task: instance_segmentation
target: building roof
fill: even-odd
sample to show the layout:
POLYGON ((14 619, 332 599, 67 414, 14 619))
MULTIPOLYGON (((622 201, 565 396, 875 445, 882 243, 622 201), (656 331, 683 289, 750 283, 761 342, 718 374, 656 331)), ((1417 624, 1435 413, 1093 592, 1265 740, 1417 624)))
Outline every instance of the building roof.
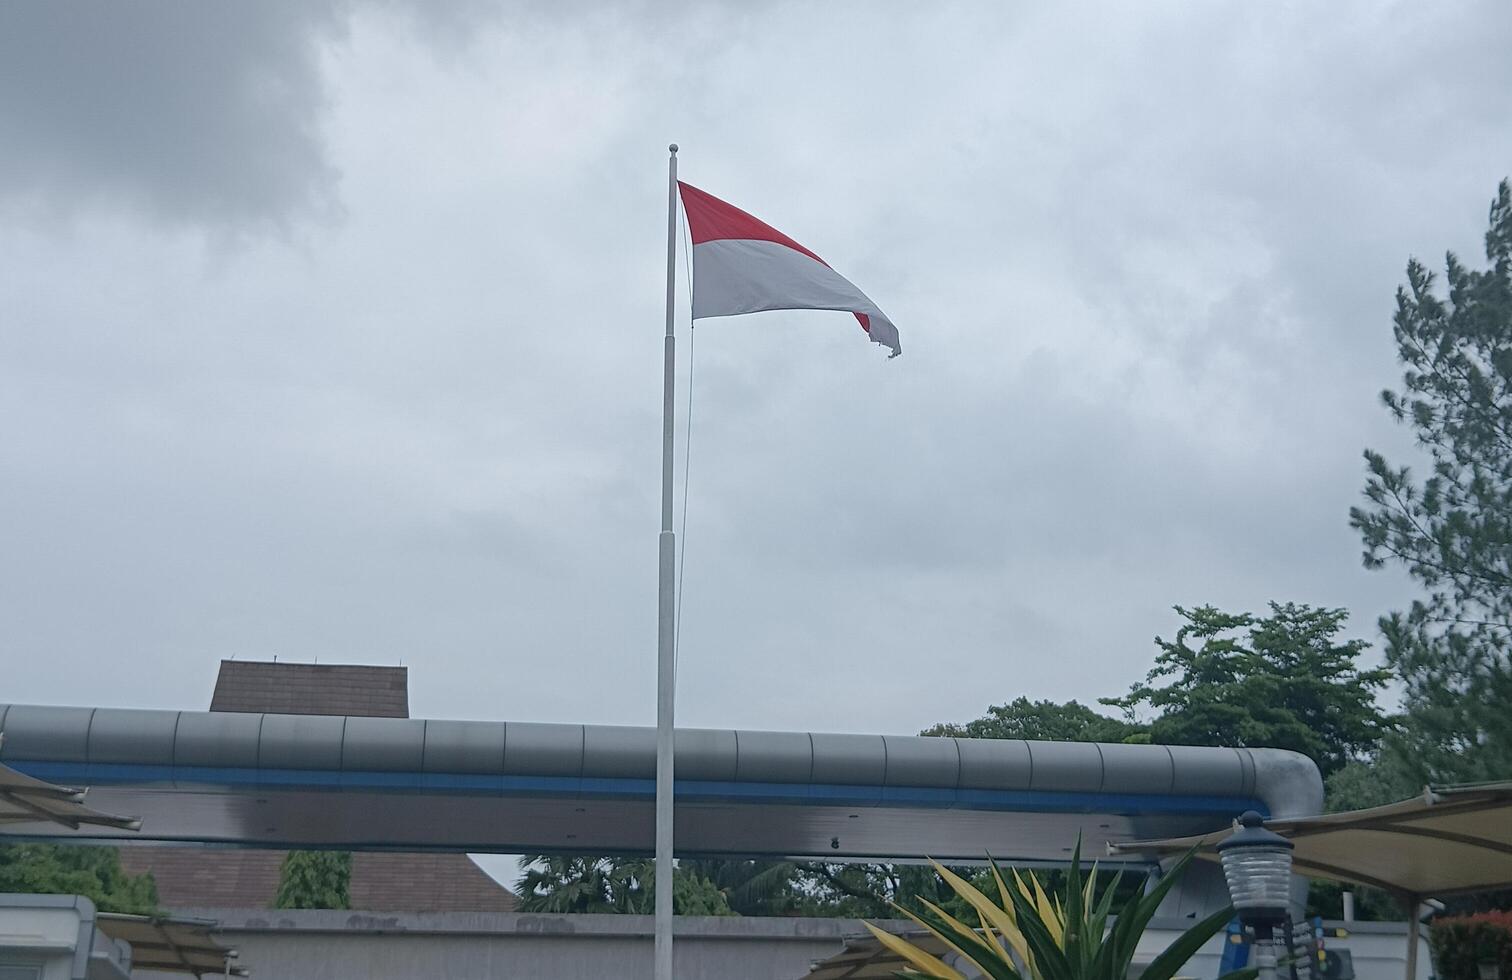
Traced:
POLYGON ((407 667, 337 664, 315 664, 222 660, 210 707, 211 711, 408 718, 407 667))
POLYGON ((214 907, 271 908, 277 891, 282 863, 288 852, 279 850, 210 848, 193 846, 152 846, 125 846, 120 851, 123 870, 131 874, 151 872, 155 879, 160 907, 178 910, 214 907))
POLYGON ((353 854, 353 868, 350 885, 350 904, 353 909, 388 912, 510 912, 518 907, 516 897, 487 874, 465 853, 433 853, 357 852, 353 854))
MULTIPOLYGON (((517 908, 516 898, 462 853, 356 852, 353 856, 349 893, 351 909, 376 912, 508 912, 517 908)), ((170 909, 237 908, 272 908, 286 851, 259 849, 224 849, 188 846, 140 846, 121 848, 122 868, 132 874, 151 871, 156 881, 160 906, 170 909)))
MULTIPOLYGON (((222 660, 211 704, 211 712, 317 715, 342 714, 354 717, 408 718, 407 667, 309 664, 222 660)), ((355 910, 394 912, 508 912, 516 908, 516 898, 462 853, 361 852, 354 855, 349 885, 350 907, 355 910)), ((200 847, 144 846, 122 848, 122 866, 130 873, 152 872, 162 907, 171 909, 234 908, 270 908, 275 900, 286 850, 200 847)))

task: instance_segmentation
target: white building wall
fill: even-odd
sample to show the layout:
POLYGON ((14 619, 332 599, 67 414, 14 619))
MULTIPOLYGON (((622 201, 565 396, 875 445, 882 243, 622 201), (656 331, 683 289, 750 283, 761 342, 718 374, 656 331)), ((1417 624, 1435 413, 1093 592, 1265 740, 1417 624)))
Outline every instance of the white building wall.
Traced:
MULTIPOLYGON (((393 980, 442 977, 535 980, 651 980, 652 922, 648 916, 560 916, 521 914, 381 914, 333 911, 194 910, 196 916, 221 920, 220 940, 241 950, 238 964, 251 969, 253 978, 288 980, 393 980)), ((859 921, 848 919, 678 917, 676 935, 677 977, 689 980, 801 980, 815 962, 840 952, 846 940, 865 933, 859 921)), ((1332 945, 1352 950, 1358 980, 1405 980, 1405 930, 1400 923, 1355 923, 1348 938, 1327 940, 1332 945)), ((1158 919, 1140 942, 1138 962, 1147 962, 1192 922, 1158 919)), ((1224 939, 1213 939, 1182 972, 1196 978, 1216 978, 1224 939)), ((1426 940, 1422 942, 1417 980, 1429 980, 1432 974, 1426 940)), ((909 923, 894 923, 899 931, 915 928, 909 923)))

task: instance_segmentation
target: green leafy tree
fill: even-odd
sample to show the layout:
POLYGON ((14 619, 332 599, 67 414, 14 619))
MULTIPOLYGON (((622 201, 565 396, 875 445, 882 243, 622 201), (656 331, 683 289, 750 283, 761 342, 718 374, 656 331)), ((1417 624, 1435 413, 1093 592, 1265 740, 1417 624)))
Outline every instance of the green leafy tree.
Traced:
POLYGON ((522 873, 514 887, 521 911, 564 914, 571 913, 603 913, 619 911, 617 878, 608 858, 556 855, 526 855, 521 858, 522 873))
POLYGON ((942 879, 926 866, 861 863, 713 860, 683 861, 679 867, 709 879, 726 898, 731 909, 742 915, 842 917, 883 917, 889 915, 895 902, 912 906, 920 896, 934 896, 941 901, 954 900, 942 879))
POLYGON ((1123 742, 1139 736, 1147 730, 1142 726, 1101 714, 1073 700, 1063 704, 1047 700, 1033 701, 1021 696, 1009 703, 991 706, 985 716, 962 724, 940 723, 920 733, 927 736, 1072 741, 1123 742))
POLYGON ((1341 812, 1385 805, 1403 800, 1420 793, 1423 787, 1395 758, 1379 755, 1374 758, 1352 761, 1328 776, 1325 782, 1325 807, 1328 812, 1341 812))
POLYGON ((1446 257, 1446 295, 1439 295, 1434 274, 1414 259, 1407 265, 1407 284, 1398 288, 1394 334, 1403 371, 1402 389, 1382 392, 1383 404, 1397 421, 1410 427, 1431 462, 1425 477, 1389 462, 1382 453, 1367 450, 1366 504, 1350 510, 1351 525, 1361 533, 1366 567, 1401 566, 1422 585, 1427 594, 1408 609, 1381 620, 1388 660, 1405 683, 1403 732, 1387 748, 1426 781, 1506 779, 1512 771, 1512 673, 1507 660, 1512 638, 1512 188, 1503 180, 1491 208, 1485 248, 1489 269, 1468 269, 1451 253, 1446 257))
POLYGON ((1312 757, 1326 776, 1372 752, 1387 726, 1375 698, 1391 677, 1387 669, 1361 669, 1357 660, 1368 644, 1338 639, 1348 615, 1344 610, 1272 603, 1270 617, 1224 613, 1210 606, 1176 610, 1184 621, 1173 640, 1156 639, 1160 651, 1144 683, 1134 684, 1126 697, 1102 700, 1133 714, 1143 707, 1157 712, 1148 729, 1155 743, 1292 749, 1312 757))
MULTIPOLYGON (((1370 758, 1350 761, 1325 779, 1325 809, 1329 813, 1363 809, 1397 802, 1410 797, 1423 788, 1392 759, 1379 753, 1370 758)), ((1355 886, 1334 881, 1313 879, 1308 896, 1308 914, 1330 919, 1343 918, 1343 892, 1355 892, 1355 916, 1362 921, 1399 921, 1402 916, 1402 906, 1398 899, 1386 892, 1366 886, 1355 886)))
POLYGON ((352 859, 351 852, 299 850, 289 852, 282 865, 280 881, 273 907, 283 909, 350 909, 350 882, 352 859))
POLYGON ((155 882, 150 873, 130 875, 123 870, 117 849, 109 847, 77 846, 26 843, 0 845, 0 892, 83 895, 103 911, 151 915, 157 912, 158 899, 155 882))
MULTIPOLYGON (((524 855, 521 859, 522 872, 515 885, 521 911, 563 914, 652 914, 655 900, 654 862, 648 859, 558 855, 524 855)), ((682 865, 674 870, 673 893, 674 913, 681 915, 735 915, 721 890, 710 879, 682 865)))
MULTIPOLYGON (((674 909, 678 915, 746 915, 763 916, 880 917, 891 916, 894 902, 914 907, 920 896, 933 896, 943 902, 955 900, 942 879, 926 866, 714 859, 680 860, 674 874, 674 909)), ((521 860, 522 873, 514 885, 522 911, 555 913, 650 914, 654 904, 654 862, 644 859, 551 855, 526 855, 521 860)))
POLYGON ((679 869, 706 879, 723 895, 729 908, 736 914, 743 916, 780 916, 810 913, 803 909, 804 901, 800 882, 805 873, 800 862, 727 859, 690 859, 679 862, 679 869))
MULTIPOLYGON (((674 873, 674 914, 694 916, 731 916, 735 915, 723 893, 709 878, 690 873, 678 874, 674 873)), ((647 890, 654 904, 654 862, 646 862, 647 880, 653 882, 653 886, 647 890)))
POLYGON ((876 918, 897 916, 895 906, 920 907, 920 900, 943 901, 952 896, 942 879, 928 866, 892 864, 843 864, 811 862, 799 866, 799 889, 803 899, 796 910, 802 915, 876 918))

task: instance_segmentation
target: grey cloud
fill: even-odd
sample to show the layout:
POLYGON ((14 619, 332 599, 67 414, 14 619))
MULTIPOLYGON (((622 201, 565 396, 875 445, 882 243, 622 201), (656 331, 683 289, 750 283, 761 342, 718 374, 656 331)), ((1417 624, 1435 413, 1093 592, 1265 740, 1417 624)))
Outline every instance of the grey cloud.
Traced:
MULTIPOLYGON (((248 228, 332 213, 346 220, 304 238, 252 241, 207 275, 195 246, 137 222, 83 223, 72 236, 0 225, 0 648, 16 698, 189 706, 202 703, 217 654, 396 662, 414 666, 415 711, 571 721, 649 722, 652 704, 663 227, 663 145, 682 142, 684 177, 775 223, 868 290, 904 331, 906 356, 886 362, 844 314, 765 314, 698 325, 681 716, 690 725, 909 731, 1022 693, 1083 700, 1120 691, 1148 666, 1155 633, 1170 632, 1170 604, 1258 608, 1270 597, 1349 606, 1356 634, 1409 593, 1402 581, 1362 569, 1344 514, 1359 495, 1361 447, 1401 437, 1375 405, 1393 373, 1390 293, 1408 254, 1475 253, 1486 197, 1507 168, 1505 5, 1365 5, 1318 17, 1235 4, 1018 8, 967 3, 880 13, 870 4, 706 5, 680 18, 655 3, 610 11, 465 8, 459 22, 406 3, 227 7, 239 30, 170 7, 109 29, 128 44, 76 37, 70 64, 78 78, 52 77, 45 55, 1 92, 0 195, 64 209, 130 206, 164 224, 248 228), (225 68, 203 93, 177 91, 188 69, 127 65, 175 55, 225 68), (113 85, 137 121, 99 130, 91 94, 113 85), (270 76, 287 114, 245 100, 270 76), (189 147, 177 170, 159 159, 171 142, 189 147), (210 35, 164 53, 166 33, 210 35)), ((8 19, 1 72, 21 47, 41 50, 62 16, 1 8, 8 19)))
POLYGON ((0 197, 70 213, 83 203, 137 209, 164 223, 229 227, 279 225, 297 218, 331 213, 338 170, 327 158, 320 126, 329 99, 319 65, 323 47, 343 36, 346 4, 324 0, 276 0, 253 3, 201 3, 188 0, 149 3, 15 3, 0 9, 0 197))
POLYGON ((8 3, 0 6, 0 200, 44 216, 70 216, 86 208, 125 209, 170 226, 199 226, 223 234, 288 230, 297 221, 330 219, 340 214, 339 167, 331 158, 324 128, 334 100, 323 59, 347 38, 352 12, 364 6, 392 12, 398 25, 425 39, 439 55, 464 52, 475 30, 495 19, 499 8, 479 2, 434 4, 403 0, 260 0, 248 3, 205 3, 194 0, 163 0, 150 3, 8 3))

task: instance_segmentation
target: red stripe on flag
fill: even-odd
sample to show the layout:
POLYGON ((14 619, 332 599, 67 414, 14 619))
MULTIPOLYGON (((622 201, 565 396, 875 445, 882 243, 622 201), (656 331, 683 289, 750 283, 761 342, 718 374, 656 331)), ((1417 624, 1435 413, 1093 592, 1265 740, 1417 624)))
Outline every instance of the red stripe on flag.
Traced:
POLYGON ((679 181, 679 187, 693 245, 719 240, 754 240, 771 242, 785 246, 803 254, 828 267, 827 263, 810 250, 748 213, 689 184, 679 181))

